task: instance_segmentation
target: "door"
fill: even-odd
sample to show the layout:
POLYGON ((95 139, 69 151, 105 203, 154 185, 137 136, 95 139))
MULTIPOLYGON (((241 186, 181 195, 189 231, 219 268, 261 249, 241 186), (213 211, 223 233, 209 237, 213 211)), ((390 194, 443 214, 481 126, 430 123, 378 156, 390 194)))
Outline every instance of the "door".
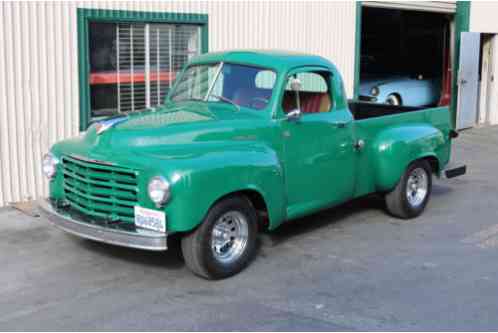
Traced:
POLYGON ((457 120, 456 125, 457 129, 462 129, 471 127, 475 125, 477 121, 477 112, 478 90, 479 57, 480 45, 480 33, 462 32, 461 38, 459 63, 458 84, 457 120))
POLYGON ((300 92, 291 91, 289 87, 284 94, 282 104, 282 112, 287 114, 299 107, 301 114, 298 119, 283 119, 282 124, 282 135, 284 142, 284 167, 288 205, 288 219, 303 215, 317 209, 339 203, 352 197, 355 183, 355 155, 353 143, 353 118, 348 109, 337 110, 334 106, 331 88, 330 72, 308 72, 294 73, 302 85, 300 92))

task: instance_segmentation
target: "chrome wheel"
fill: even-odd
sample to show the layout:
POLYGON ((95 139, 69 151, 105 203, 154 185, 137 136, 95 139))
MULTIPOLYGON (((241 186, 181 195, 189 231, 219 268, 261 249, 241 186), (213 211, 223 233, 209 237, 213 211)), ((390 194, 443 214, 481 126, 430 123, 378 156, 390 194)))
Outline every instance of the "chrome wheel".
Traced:
POLYGON ((216 221, 212 230, 211 243, 211 247, 214 257, 220 262, 227 264, 229 264, 237 260, 245 251, 247 244, 249 231, 247 218, 241 213, 237 211, 229 211, 223 215, 216 221))
POLYGON ((427 172, 422 168, 414 168, 408 177, 406 188, 406 196, 409 203, 412 207, 417 207, 421 205, 424 201, 428 193, 429 181, 427 172))

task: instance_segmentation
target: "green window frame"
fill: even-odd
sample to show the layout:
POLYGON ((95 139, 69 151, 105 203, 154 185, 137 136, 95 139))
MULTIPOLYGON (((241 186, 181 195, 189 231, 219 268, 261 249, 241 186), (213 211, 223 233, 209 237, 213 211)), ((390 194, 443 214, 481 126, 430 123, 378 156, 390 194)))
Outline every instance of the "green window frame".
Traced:
POLYGON ((201 53, 208 52, 208 14, 182 13, 160 12, 125 11, 126 10, 110 10, 78 8, 77 13, 78 49, 79 100, 80 131, 86 130, 90 123, 91 118, 90 101, 89 70, 90 66, 89 59, 89 23, 97 21, 119 23, 125 22, 134 23, 140 22, 147 23, 186 24, 198 25, 201 29, 201 53))

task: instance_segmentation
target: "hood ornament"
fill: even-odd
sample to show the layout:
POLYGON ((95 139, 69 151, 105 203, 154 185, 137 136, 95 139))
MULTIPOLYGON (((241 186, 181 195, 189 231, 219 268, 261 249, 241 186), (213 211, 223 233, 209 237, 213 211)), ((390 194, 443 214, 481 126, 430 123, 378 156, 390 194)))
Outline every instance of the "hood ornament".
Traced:
POLYGON ((127 116, 117 116, 119 117, 115 117, 100 121, 96 123, 95 127, 97 135, 99 135, 115 125, 122 122, 126 121, 128 118, 127 116))

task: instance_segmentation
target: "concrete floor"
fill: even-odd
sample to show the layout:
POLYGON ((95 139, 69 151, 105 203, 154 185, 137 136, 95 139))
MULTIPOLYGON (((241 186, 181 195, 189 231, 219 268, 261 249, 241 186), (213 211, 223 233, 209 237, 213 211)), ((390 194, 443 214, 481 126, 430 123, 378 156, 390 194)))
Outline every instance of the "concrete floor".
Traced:
POLYGON ((30 217, 10 208, 0 210, 0 330, 498 330, 498 324, 498 150, 498 127, 468 130, 455 141, 454 157, 468 163, 469 173, 464 177, 436 183, 431 201, 424 215, 415 220, 403 221, 388 217, 382 209, 382 202, 375 199, 362 199, 286 225, 262 242, 257 259, 242 273, 227 280, 211 282, 195 277, 187 270, 178 254, 178 244, 166 253, 153 253, 118 248, 75 238, 55 229, 42 219, 30 217))

